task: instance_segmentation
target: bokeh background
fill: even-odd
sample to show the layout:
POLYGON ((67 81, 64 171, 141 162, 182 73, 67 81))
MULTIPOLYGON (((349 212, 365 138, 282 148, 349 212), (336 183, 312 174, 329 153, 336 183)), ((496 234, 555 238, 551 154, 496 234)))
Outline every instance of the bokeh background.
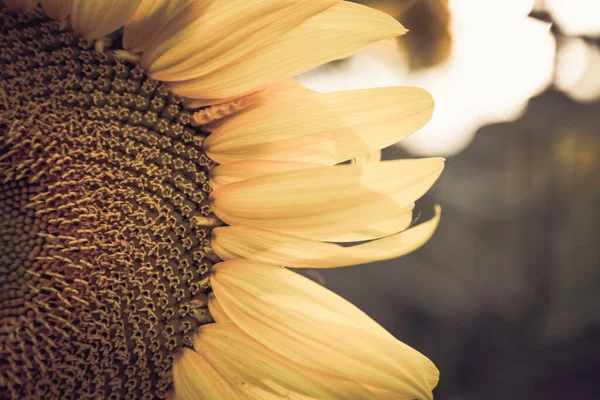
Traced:
POLYGON ((443 210, 441 225, 432 240, 419 251, 400 259, 349 268, 306 272, 309 276, 356 304, 399 338, 429 356, 442 372, 435 398, 455 400, 486 399, 600 399, 600 274, 600 0, 366 0, 358 1, 380 9, 399 19, 411 32, 397 41, 377 43, 350 59, 330 64, 297 77, 302 83, 320 91, 392 85, 413 85, 428 88, 437 102, 431 123, 408 140, 383 152, 384 159, 436 155, 445 155, 448 164, 437 185, 418 205, 422 220, 430 217, 433 204, 441 203, 443 210))

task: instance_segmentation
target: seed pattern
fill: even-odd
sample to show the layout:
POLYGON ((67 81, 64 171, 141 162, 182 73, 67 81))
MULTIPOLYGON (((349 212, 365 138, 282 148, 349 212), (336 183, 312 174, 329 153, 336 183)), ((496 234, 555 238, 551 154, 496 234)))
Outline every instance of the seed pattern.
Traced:
MULTIPOLYGON (((92 44, 69 32, 63 32, 38 9, 29 14, 16 14, 0 7, 0 398, 30 399, 143 399, 166 398, 171 388, 171 364, 179 349, 190 345, 197 327, 212 320, 207 309, 208 273, 216 257, 208 249, 210 228, 202 225, 208 218, 214 219, 207 201, 211 190, 206 175, 215 164, 202 153, 203 136, 192 126, 191 112, 161 84, 146 77, 141 69, 115 59, 110 51, 97 52, 92 44)), ((117 48, 120 39, 116 36, 113 48, 117 48)))

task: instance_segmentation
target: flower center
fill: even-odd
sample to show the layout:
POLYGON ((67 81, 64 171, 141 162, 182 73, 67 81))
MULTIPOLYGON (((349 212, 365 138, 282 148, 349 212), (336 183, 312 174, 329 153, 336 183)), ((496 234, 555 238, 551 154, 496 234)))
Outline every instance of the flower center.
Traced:
MULTIPOLYGON (((212 256, 206 250, 211 229, 204 222, 214 219, 208 204, 208 172, 215 164, 202 153, 202 136, 191 125, 191 113, 163 85, 146 77, 141 69, 113 57, 110 48, 98 53, 92 44, 69 32, 63 32, 38 9, 30 14, 15 14, 0 6, 0 215, 0 398, 165 398, 171 386, 171 364, 178 349, 191 345, 197 327, 212 320, 205 305, 212 256)), ((112 49, 119 49, 117 37, 112 49)))

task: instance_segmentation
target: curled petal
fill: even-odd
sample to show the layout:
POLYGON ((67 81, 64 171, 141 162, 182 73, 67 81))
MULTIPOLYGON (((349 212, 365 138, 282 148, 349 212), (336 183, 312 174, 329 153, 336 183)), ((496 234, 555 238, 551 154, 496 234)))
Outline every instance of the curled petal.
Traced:
POLYGON ((325 241, 338 241, 337 237, 362 230, 364 226, 372 226, 382 223, 390 217, 400 216, 411 212, 414 201, 423 195, 437 179, 443 168, 444 160, 440 158, 389 161, 361 166, 343 165, 332 167, 317 167, 294 171, 277 173, 249 179, 222 186, 212 192, 210 198, 212 209, 219 218, 230 225, 242 225, 261 228, 304 238, 325 241))
POLYGON ((412 204, 399 210, 396 214, 391 214, 382 220, 369 221, 363 226, 354 231, 340 234, 330 239, 329 241, 338 242, 354 242, 371 240, 386 237, 404 230, 408 228, 413 221, 413 215, 412 211, 414 207, 414 202, 412 204))
POLYGON ((364 244, 348 247, 344 247, 334 244, 304 239, 252 227, 238 226, 219 227, 213 230, 212 248, 219 257, 224 260, 244 258, 271 264, 297 268, 328 268, 355 265, 399 257, 414 251, 428 241, 433 234, 439 222, 440 209, 436 206, 436 214, 433 219, 391 236, 364 244))
POLYGON ((414 87, 386 87, 380 88, 305 95, 280 103, 273 103, 236 115, 207 138, 204 144, 207 155, 222 164, 234 161, 251 159, 278 160, 319 163, 333 165, 390 146, 415 132, 428 122, 433 112, 433 100, 427 91, 414 87))
POLYGON ((211 284, 221 306, 234 323, 249 335, 269 349, 294 362, 314 371, 341 379, 356 381, 373 388, 396 393, 399 398, 431 399, 438 373, 435 367, 426 357, 396 339, 361 311, 340 297, 312 281, 284 268, 246 260, 233 260, 216 264, 212 269, 211 284))
POLYGON ((133 14, 136 10, 142 0, 104 0, 100 1, 80 0, 71 0, 70 20, 73 30, 78 34, 86 39, 91 40, 98 39, 105 36, 122 27, 133 14))
POLYGON ((355 3, 342 2, 316 15, 293 29, 280 35, 271 42, 212 72, 190 80, 174 81, 168 85, 173 92, 186 97, 201 99, 219 99, 237 97, 257 90, 283 78, 288 78, 321 64, 348 56, 375 41, 400 35, 407 31, 395 19, 383 13, 355 3))

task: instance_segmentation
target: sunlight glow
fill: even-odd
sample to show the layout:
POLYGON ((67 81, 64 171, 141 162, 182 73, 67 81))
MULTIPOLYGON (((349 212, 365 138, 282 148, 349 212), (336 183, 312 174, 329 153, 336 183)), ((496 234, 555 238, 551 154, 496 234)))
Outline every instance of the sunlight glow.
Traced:
POLYGON ((596 0, 545 0, 543 6, 557 23, 564 34, 572 36, 585 35, 589 36, 600 37, 600 1, 596 0))
POLYGON ((422 70, 409 71, 406 59, 392 45, 379 43, 371 46, 349 60, 321 67, 297 77, 300 82, 316 91, 327 91, 390 85, 403 85, 423 87, 432 93, 436 103, 433 118, 425 127, 400 144, 412 153, 419 155, 437 155, 450 156, 463 150, 472 140, 477 130, 484 125, 514 120, 519 117, 525 108, 529 99, 544 90, 552 81, 554 68, 555 42, 547 24, 527 17, 533 6, 533 0, 499 0, 482 2, 478 0, 451 0, 453 46, 450 58, 442 64, 422 70))
POLYGON ((555 84, 557 88, 564 92, 574 100, 582 102, 590 102, 600 99, 600 49, 592 44, 588 43, 580 38, 563 38, 559 43, 557 56, 557 60, 555 84))

